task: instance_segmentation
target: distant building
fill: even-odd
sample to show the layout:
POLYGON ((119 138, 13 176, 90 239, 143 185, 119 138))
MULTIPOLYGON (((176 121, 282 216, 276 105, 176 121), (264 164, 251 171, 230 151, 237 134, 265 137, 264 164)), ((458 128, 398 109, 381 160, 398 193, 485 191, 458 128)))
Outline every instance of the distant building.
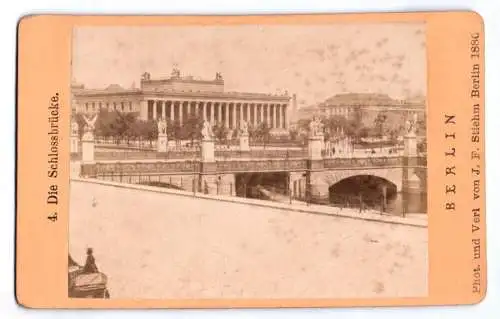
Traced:
POLYGON ((131 88, 127 89, 115 84, 110 85, 104 89, 86 89, 83 85, 72 83, 72 108, 74 112, 89 113, 97 113, 100 109, 115 110, 123 112, 137 112, 142 120, 155 120, 161 117, 182 123, 191 115, 201 116, 212 123, 223 123, 229 129, 237 129, 241 122, 245 121, 251 125, 256 126, 264 122, 270 126, 272 132, 285 132, 289 126, 290 116, 290 104, 291 98, 286 91, 284 94, 271 94, 240 92, 226 92, 224 88, 224 81, 221 74, 217 72, 213 80, 204 80, 196 79, 191 76, 181 76, 180 71, 174 68, 170 77, 154 79, 146 72, 142 76, 139 88, 131 88))
POLYGON ((338 115, 350 119, 358 110, 364 121, 370 121, 379 113, 383 111, 394 113, 405 113, 410 112, 425 113, 425 98, 418 98, 410 100, 400 100, 394 99, 385 94, 361 93, 345 93, 338 94, 325 100, 325 101, 319 104, 302 108, 298 110, 298 118, 309 118, 316 115, 321 116, 333 116, 338 115))

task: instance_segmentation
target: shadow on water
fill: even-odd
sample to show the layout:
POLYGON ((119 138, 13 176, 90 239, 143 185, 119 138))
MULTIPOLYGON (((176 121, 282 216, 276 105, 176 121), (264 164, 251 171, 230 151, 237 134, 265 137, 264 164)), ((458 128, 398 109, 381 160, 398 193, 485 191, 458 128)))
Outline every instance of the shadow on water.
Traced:
POLYGON ((274 172, 270 173, 246 173, 236 174, 235 178, 236 192, 236 196, 257 199, 270 200, 269 195, 268 197, 261 189, 267 190, 269 193, 283 195, 287 195, 288 191, 287 183, 288 183, 289 174, 285 172, 274 172))
POLYGON ((329 189, 329 205, 337 207, 348 208, 353 208, 363 210, 374 210, 389 214, 402 215, 402 210, 401 205, 397 205, 400 201, 400 195, 397 191, 397 186, 393 183, 383 178, 369 175, 360 175, 347 178, 340 181, 333 185, 329 189))

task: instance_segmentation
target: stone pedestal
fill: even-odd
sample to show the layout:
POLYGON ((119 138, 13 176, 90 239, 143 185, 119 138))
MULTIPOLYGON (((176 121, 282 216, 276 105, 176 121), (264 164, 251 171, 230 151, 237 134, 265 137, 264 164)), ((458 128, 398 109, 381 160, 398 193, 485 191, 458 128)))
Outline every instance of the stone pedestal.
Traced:
POLYGON ((202 140, 201 147, 201 158, 202 162, 207 163, 215 162, 215 152, 214 141, 210 139, 211 140, 202 140))
POLYGON ((409 157, 413 157, 417 156, 417 138, 415 132, 411 132, 404 136, 404 156, 409 157))
POLYGON ((94 155, 95 141, 93 136, 88 135, 84 135, 82 139, 82 162, 93 162, 94 160, 94 155))
POLYGON ((322 151, 323 136, 319 135, 321 136, 315 136, 309 137, 308 146, 308 158, 311 160, 318 160, 322 159, 321 151, 322 151))
POLYGON ((78 135, 71 135, 70 138, 70 153, 78 153, 79 151, 79 139, 78 135))
MULTIPOLYGON (((314 163, 311 163, 311 169, 313 170, 310 174, 309 181, 306 174, 306 182, 310 184, 309 190, 310 194, 310 199, 317 203, 328 203, 329 197, 329 190, 330 184, 326 181, 324 177, 324 173, 321 169, 321 166, 315 167, 314 163)), ((319 165, 321 163, 315 163, 319 165)))
POLYGON ((240 151, 250 151, 249 142, 249 135, 247 134, 243 134, 239 136, 240 142, 240 151))
POLYGON ((417 163, 417 138, 415 133, 412 131, 404 136, 404 142, 403 177, 402 184, 403 210, 404 214, 410 214, 421 213, 423 212, 422 201, 422 196, 425 192, 422 187, 420 179, 415 173, 415 167, 417 163))
POLYGON ((167 135, 163 134, 159 135, 158 134, 157 145, 157 152, 167 152, 168 144, 168 140, 167 135))
POLYGON ((71 161, 70 164, 70 178, 79 178, 81 174, 81 162, 79 161, 71 161))
POLYGON ((418 214, 423 212, 422 201, 422 193, 421 181, 417 175, 413 174, 406 182, 403 188, 403 203, 404 207, 403 207, 405 214, 418 214))

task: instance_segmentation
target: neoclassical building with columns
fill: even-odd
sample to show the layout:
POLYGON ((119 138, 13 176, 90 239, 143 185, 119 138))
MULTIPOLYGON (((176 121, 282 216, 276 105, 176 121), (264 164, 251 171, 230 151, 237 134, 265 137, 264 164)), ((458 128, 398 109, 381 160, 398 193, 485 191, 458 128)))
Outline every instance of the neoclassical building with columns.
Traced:
POLYGON ((249 125, 256 126, 265 121, 274 133, 286 132, 289 126, 290 114, 290 104, 296 101, 295 94, 292 98, 288 93, 272 94, 241 92, 229 92, 224 90, 224 81, 220 73, 216 73, 215 78, 210 80, 196 79, 191 76, 181 76, 179 70, 174 69, 168 78, 152 78, 150 74, 146 72, 142 76, 139 88, 132 87, 127 89, 117 85, 111 85, 104 89, 87 89, 83 85, 72 83, 72 105, 73 112, 86 113, 97 113, 100 109, 115 110, 123 112, 137 112, 141 120, 156 120, 162 117, 171 121, 178 121, 181 125, 191 116, 195 115, 209 121, 213 124, 222 123, 229 129, 237 129, 242 121, 246 121, 249 125))

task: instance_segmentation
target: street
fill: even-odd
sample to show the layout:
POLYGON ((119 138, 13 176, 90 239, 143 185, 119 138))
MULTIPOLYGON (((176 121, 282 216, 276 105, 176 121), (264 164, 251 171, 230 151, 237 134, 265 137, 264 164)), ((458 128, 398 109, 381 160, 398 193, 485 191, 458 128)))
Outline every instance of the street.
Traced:
POLYGON ((92 247, 98 268, 108 276, 108 287, 113 298, 330 298, 415 297, 427 295, 427 229, 329 216, 296 213, 278 209, 122 188, 72 181, 70 199, 70 253, 77 263, 84 263, 86 247, 92 247))

